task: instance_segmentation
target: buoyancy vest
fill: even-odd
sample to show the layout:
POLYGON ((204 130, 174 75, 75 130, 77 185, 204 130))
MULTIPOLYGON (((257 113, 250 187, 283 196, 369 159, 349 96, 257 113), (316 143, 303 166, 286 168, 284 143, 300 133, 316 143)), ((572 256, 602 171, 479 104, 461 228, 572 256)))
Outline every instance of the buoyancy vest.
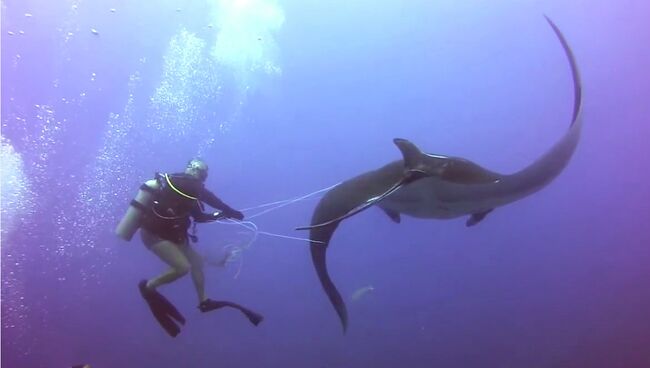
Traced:
POLYGON ((181 173, 177 174, 156 173, 155 179, 158 183, 158 189, 152 189, 148 187, 153 196, 152 204, 146 212, 142 227, 164 239, 176 242, 185 242, 187 238, 187 232, 191 224, 191 213, 198 210, 203 210, 203 206, 199 199, 200 194, 204 189, 203 183, 199 180, 189 175, 181 173))

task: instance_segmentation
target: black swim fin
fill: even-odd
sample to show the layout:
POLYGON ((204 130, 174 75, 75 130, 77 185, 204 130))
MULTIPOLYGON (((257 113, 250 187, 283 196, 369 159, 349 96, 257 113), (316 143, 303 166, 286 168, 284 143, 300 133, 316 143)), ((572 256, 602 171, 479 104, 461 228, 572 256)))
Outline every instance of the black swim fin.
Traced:
POLYGON ((227 301, 218 301, 207 299, 200 303, 199 308, 203 313, 207 312, 221 308, 225 307, 229 307, 237 309, 243 313, 249 320, 252 324, 256 326, 263 321, 263 316, 244 307, 235 303, 227 301))
POLYGON ((147 303, 152 313, 158 322, 170 336, 175 337, 180 333, 180 328, 176 321, 183 326, 185 323, 185 319, 175 307, 175 306, 161 294, 155 290, 150 289, 146 287, 147 281, 145 280, 141 280, 138 286, 141 294, 147 303))

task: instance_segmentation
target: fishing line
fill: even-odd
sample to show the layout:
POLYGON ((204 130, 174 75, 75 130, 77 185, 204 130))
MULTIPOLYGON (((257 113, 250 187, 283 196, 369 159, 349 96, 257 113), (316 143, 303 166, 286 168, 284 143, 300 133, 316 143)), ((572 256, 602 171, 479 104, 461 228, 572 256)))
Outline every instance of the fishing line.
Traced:
POLYGON ((308 194, 293 198, 289 199, 281 200, 267 203, 256 206, 246 208, 239 210, 241 211, 245 211, 267 207, 272 205, 281 204, 289 202, 293 202, 298 201, 302 199, 306 199, 314 195, 333 188, 342 183, 340 182, 338 183, 333 185, 329 187, 321 189, 317 191, 308 194))
POLYGON ((316 195, 329 190, 339 185, 340 182, 330 186, 298 197, 262 204, 257 206, 241 209, 242 212, 270 207, 255 214, 247 217, 247 221, 237 221, 228 218, 216 221, 218 223, 228 225, 238 225, 244 228, 250 232, 251 236, 247 241, 242 244, 228 244, 222 248, 228 253, 225 264, 237 261, 239 261, 238 268, 233 278, 237 278, 241 272, 244 260, 243 251, 249 248, 257 239, 260 234, 263 235, 285 239, 310 242, 325 244, 325 242, 269 232, 259 230, 256 224, 249 220, 271 212, 291 204, 308 199, 316 195))
POLYGON ((255 239, 259 234, 280 238, 294 240, 310 242, 320 243, 324 244, 325 242, 314 240, 307 238, 297 237, 291 236, 275 233, 263 231, 259 230, 256 224, 250 221, 238 221, 230 219, 226 219, 228 222, 221 220, 217 221, 218 223, 228 225, 239 225, 254 233, 255 239))
POLYGON ((341 184, 341 181, 329 187, 321 189, 317 191, 304 195, 290 199, 282 200, 268 203, 253 207, 247 208, 241 210, 242 212, 251 210, 256 209, 260 209, 265 207, 274 206, 274 207, 264 210, 250 216, 247 216, 248 219, 252 219, 286 206, 300 201, 308 199, 313 196, 329 190, 341 184))
POLYGON ((243 267, 244 259, 243 255, 243 251, 247 249, 254 243, 258 236, 259 232, 257 226, 253 222, 247 221, 241 221, 241 222, 229 219, 227 218, 228 222, 220 221, 218 222, 225 224, 234 224, 239 225, 243 227, 252 232, 252 235, 248 242, 242 245, 232 244, 229 248, 224 247, 225 250, 229 252, 228 258, 227 258, 225 263, 233 262, 239 260, 238 268, 234 276, 235 280, 239 275, 243 267))
MULTIPOLYGON (((227 221, 219 220, 218 223, 228 225, 238 225, 243 227, 252 233, 252 235, 250 239, 242 245, 238 244, 229 244, 223 247, 223 248, 228 254, 225 264, 233 262, 239 261, 237 270, 234 276, 235 280, 239 276, 243 267, 244 260, 243 253, 246 250, 254 243, 260 234, 270 236, 287 239, 303 241, 312 241, 309 239, 289 236, 285 235, 262 231, 259 230, 256 224, 250 221, 237 221, 230 219, 226 219, 227 221)), ((325 243, 320 241, 313 241, 319 243, 325 243)))

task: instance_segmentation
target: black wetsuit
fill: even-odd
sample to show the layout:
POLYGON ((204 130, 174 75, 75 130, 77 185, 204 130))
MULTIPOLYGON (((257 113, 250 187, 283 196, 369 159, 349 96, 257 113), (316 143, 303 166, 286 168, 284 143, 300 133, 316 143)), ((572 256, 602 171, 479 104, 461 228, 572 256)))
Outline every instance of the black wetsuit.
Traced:
POLYGON ((168 174, 169 182, 163 174, 158 174, 157 179, 161 188, 157 190, 150 190, 154 196, 152 208, 148 210, 141 227, 161 238, 179 244, 187 244, 188 232, 191 222, 190 216, 196 222, 210 222, 222 217, 233 218, 240 220, 244 218, 242 213, 230 207, 205 187, 203 182, 190 175, 184 173, 168 174), (204 213, 202 202, 222 212, 217 216, 211 213, 204 213))

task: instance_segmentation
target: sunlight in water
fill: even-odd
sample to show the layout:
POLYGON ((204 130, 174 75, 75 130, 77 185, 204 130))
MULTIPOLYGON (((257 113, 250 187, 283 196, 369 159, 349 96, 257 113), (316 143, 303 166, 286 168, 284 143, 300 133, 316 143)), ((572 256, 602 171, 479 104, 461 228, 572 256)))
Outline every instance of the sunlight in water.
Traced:
POLYGON ((193 125, 197 122, 204 107, 215 100, 219 92, 217 76, 210 64, 205 62, 205 42, 194 34, 183 29, 172 38, 164 57, 163 74, 160 85, 156 89, 151 99, 152 106, 155 112, 155 119, 151 121, 152 127, 172 138, 189 134, 195 130, 193 125))
POLYGON ((245 83, 249 82, 249 73, 254 73, 260 71, 267 74, 281 74, 281 69, 278 63, 278 48, 274 35, 282 26, 284 22, 284 14, 280 6, 273 0, 218 0, 213 14, 214 22, 218 32, 216 42, 212 50, 212 55, 219 63, 234 69, 240 79, 245 83))

